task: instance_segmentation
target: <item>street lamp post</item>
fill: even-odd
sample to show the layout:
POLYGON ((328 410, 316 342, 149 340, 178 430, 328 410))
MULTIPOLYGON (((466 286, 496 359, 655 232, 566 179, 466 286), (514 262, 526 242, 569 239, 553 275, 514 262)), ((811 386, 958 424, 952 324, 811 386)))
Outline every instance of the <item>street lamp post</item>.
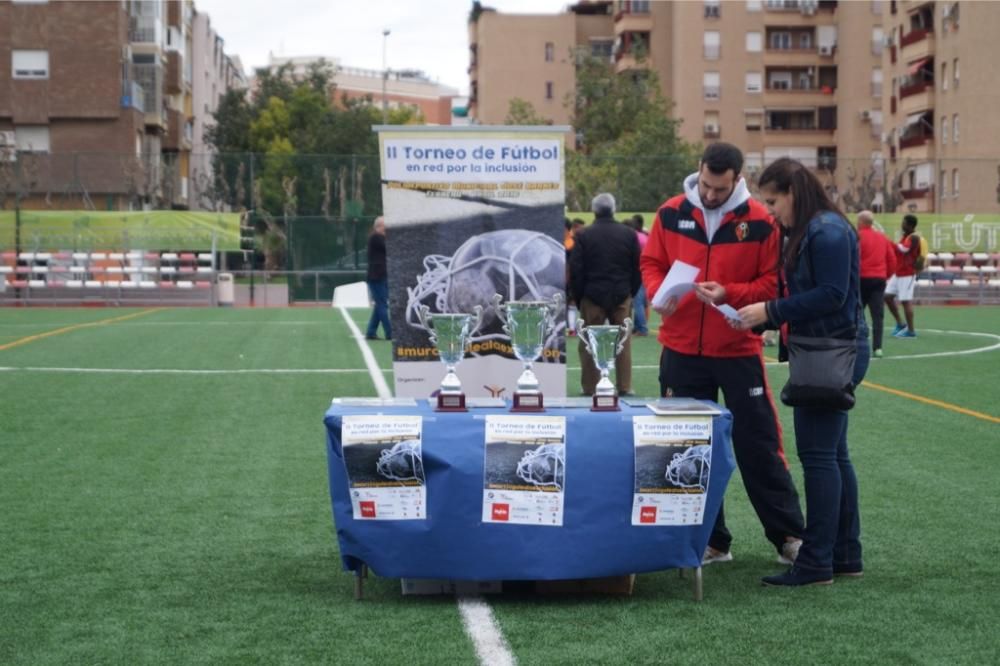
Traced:
POLYGON ((383 29, 383 71, 382 94, 381 103, 382 101, 382 123, 387 125, 387 91, 388 71, 386 57, 387 39, 390 34, 390 29, 383 29))

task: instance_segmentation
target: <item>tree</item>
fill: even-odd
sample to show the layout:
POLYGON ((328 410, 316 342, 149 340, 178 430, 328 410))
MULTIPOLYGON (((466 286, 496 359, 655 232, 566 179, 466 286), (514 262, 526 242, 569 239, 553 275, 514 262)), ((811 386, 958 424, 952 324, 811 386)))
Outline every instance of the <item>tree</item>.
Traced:
MULTIPOLYGON (((569 154, 567 162, 567 199, 571 208, 582 210, 597 191, 616 192, 620 210, 655 210, 664 200, 682 189, 683 178, 696 168, 700 145, 691 145, 679 138, 677 131, 681 121, 670 116, 671 103, 662 96, 655 72, 642 68, 616 74, 611 64, 602 59, 587 57, 578 66, 574 94, 567 96, 566 105, 570 110, 577 139, 577 150, 569 154)), ((636 57, 641 68, 644 60, 640 52, 636 57)))
POLYGON ((504 125, 519 125, 523 126, 544 125, 553 125, 553 120, 542 117, 537 112, 531 103, 519 97, 515 97, 509 101, 508 112, 504 120, 504 125))

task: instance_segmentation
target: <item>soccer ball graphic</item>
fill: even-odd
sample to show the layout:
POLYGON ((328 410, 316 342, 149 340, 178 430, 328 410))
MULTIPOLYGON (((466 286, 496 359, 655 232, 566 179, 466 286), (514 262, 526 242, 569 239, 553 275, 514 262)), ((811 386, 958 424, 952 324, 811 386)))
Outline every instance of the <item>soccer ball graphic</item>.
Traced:
POLYGON ((424 481, 424 474, 421 453, 421 445, 419 440, 405 440, 397 443, 390 449, 386 449, 382 451, 376 464, 376 471, 384 477, 394 480, 415 480, 424 481))
POLYGON ((707 490, 711 464, 711 447, 707 445, 691 446, 685 453, 675 453, 668 465, 665 476, 666 480, 675 486, 683 488, 697 488, 703 491, 707 490))
MULTIPOLYGON (((446 313, 471 313, 476 305, 484 306, 483 323, 473 341, 505 337, 499 329, 499 318, 491 304, 494 293, 502 294, 504 300, 549 300, 557 293, 563 293, 565 277, 565 249, 559 242, 541 233, 520 229, 511 229, 488 232, 474 236, 461 245, 452 256, 431 255, 424 258, 425 272, 418 276, 416 287, 408 289, 406 320, 412 326, 421 328, 416 312, 421 304, 429 305, 432 311, 446 313)), ((564 326, 562 313, 554 313, 559 325, 554 333, 558 334, 564 326)))

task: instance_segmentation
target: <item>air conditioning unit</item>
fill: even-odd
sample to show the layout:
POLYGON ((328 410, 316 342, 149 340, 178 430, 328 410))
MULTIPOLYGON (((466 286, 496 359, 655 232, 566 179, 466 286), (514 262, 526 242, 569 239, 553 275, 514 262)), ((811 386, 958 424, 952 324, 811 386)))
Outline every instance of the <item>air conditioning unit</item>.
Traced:
POLYGON ((860 111, 860 117, 863 122, 867 122, 871 120, 871 111, 867 109, 860 111))
POLYGON ((819 48, 819 55, 824 56, 832 56, 834 53, 835 45, 820 45, 819 48))

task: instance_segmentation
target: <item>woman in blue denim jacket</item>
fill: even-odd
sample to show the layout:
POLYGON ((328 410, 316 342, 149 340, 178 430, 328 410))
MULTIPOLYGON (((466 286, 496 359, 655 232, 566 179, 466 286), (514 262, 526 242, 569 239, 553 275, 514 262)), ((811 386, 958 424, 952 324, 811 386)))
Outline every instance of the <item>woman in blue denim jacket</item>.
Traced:
MULTIPOLYGON (((782 258, 788 293, 772 301, 751 304, 741 309, 739 327, 751 328, 763 325, 775 328, 787 323, 791 334, 819 337, 856 339, 859 353, 855 366, 854 384, 861 382, 868 365, 867 329, 860 309, 859 286, 859 249, 857 233, 829 199, 819 179, 800 163, 783 157, 767 167, 758 178, 759 196, 788 235, 782 258)), ((848 413, 843 410, 797 407, 793 409, 797 451, 804 471, 807 512, 803 542, 793 566, 786 573, 762 578, 764 585, 795 586, 832 583, 834 575, 861 576, 862 570, 857 480, 847 447, 848 413)))

